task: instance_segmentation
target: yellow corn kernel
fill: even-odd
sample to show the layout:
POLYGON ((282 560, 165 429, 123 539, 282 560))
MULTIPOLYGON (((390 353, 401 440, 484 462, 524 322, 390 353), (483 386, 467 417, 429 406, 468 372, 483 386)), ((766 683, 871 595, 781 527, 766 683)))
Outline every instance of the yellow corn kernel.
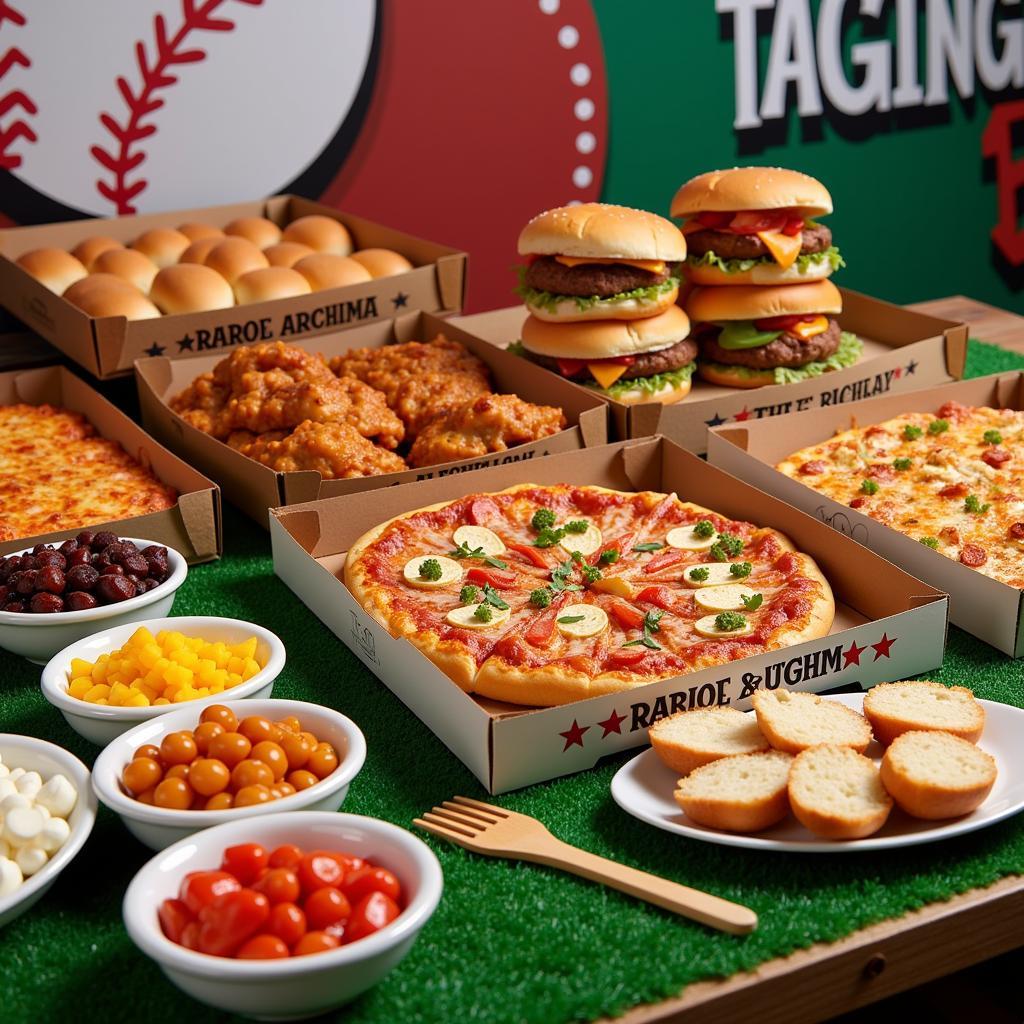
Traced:
POLYGON ((103 684, 96 684, 88 690, 84 697, 87 702, 98 703, 100 699, 106 700, 110 692, 110 687, 103 684))
POLYGON ((85 676, 72 680, 68 688, 69 695, 77 699, 84 699, 86 693, 92 688, 94 684, 91 677, 85 676))
POLYGON ((135 707, 143 707, 150 706, 150 701, 143 693, 133 693, 131 697, 128 700, 126 706, 135 707))
POLYGON ((147 670, 152 669, 162 656, 161 648, 155 643, 142 647, 137 656, 140 666, 147 670))

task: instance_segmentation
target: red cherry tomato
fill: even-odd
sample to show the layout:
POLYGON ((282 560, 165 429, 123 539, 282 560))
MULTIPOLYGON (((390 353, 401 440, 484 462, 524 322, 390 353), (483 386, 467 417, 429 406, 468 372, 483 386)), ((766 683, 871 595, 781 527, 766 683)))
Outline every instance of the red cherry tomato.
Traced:
POLYGON ((298 869, 298 876, 303 892, 307 895, 325 886, 338 886, 342 881, 346 870, 342 863, 330 852, 320 851, 314 851, 304 855, 298 869))
POLYGON ((308 928, 315 930, 323 930, 339 922, 347 920, 351 913, 351 903, 344 893, 337 888, 328 886, 318 889, 305 900, 304 907, 308 928))
POLYGON ((288 868, 292 870, 296 870, 302 858, 302 851, 298 846, 291 844, 286 844, 276 848, 270 853, 268 863, 269 868, 288 868))
POLYGON ((379 930, 397 918, 401 912, 396 902, 383 892, 371 892, 355 906, 350 917, 345 937, 346 942, 352 942, 365 937, 379 930))
POLYGON ((302 909, 293 902, 283 902, 272 905, 266 931, 278 937, 289 947, 294 946, 305 933, 307 929, 306 915, 302 909))
POLYGON ((295 903, 300 897, 300 885, 299 880, 295 872, 286 868, 271 868, 253 886, 255 891, 263 893, 271 904, 288 903, 295 903))
POLYGON ((275 935, 267 934, 259 934, 246 941, 238 950, 235 956, 240 959, 265 959, 286 958, 290 956, 288 947, 283 940, 275 935))
POLYGON ((264 869, 268 866, 269 856, 267 851, 261 845, 254 843, 246 843, 227 848, 224 853, 220 870, 233 874, 243 886, 250 886, 259 879, 264 869))
POLYGON ((202 909, 199 915, 199 948, 201 952, 217 956, 232 956, 245 941, 263 928, 270 914, 270 906, 266 896, 251 889, 241 889, 220 895, 202 909))
POLYGON ((368 865, 349 873, 346 877, 342 888, 349 901, 354 905, 370 893, 375 891, 384 893, 397 903, 401 896, 401 886, 394 874, 386 869, 368 865))
POLYGON ((197 914, 218 897, 241 889, 241 883, 232 875, 223 871, 201 871, 191 873, 184 878, 179 894, 179 897, 193 914, 197 914))
POLYGON ((306 933, 295 945, 292 950, 293 956, 299 956, 323 952, 339 947, 341 943, 339 938, 323 931, 312 931, 306 933))
POLYGON ((199 944, 200 926, 198 920, 191 920, 183 929, 180 936, 180 944, 184 947, 194 951, 199 951, 199 944))
POLYGON ((180 944, 182 933, 187 925, 194 920, 193 914, 181 899, 166 899, 159 905, 158 916, 161 927, 165 936, 172 941, 180 944))
MULTIPOLYGON (((614 618, 623 626, 630 629, 636 629, 642 627, 645 617, 643 612, 621 600, 613 601, 609 608, 614 618)), ((641 593, 640 599, 644 599, 641 593)))

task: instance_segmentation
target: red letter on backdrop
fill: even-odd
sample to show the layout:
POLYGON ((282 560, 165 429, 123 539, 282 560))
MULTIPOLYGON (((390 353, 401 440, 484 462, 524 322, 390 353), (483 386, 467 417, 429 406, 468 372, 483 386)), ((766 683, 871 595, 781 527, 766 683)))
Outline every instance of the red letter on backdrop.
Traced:
POLYGON ((1014 159, 1012 137, 1014 127, 1020 125, 1024 130, 1024 101, 998 104, 993 110, 982 138, 983 156, 995 158, 999 211, 999 221, 991 233, 994 242, 1010 264, 1015 267, 1024 264, 1024 231, 1019 229, 1020 206, 1018 195, 1024 184, 1024 159, 1014 159))

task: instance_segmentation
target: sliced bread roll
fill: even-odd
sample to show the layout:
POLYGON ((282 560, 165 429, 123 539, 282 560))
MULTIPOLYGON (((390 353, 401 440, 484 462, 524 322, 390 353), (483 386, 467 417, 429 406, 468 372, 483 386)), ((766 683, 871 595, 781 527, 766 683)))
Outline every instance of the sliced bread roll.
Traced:
POLYGON ((680 712, 658 721, 649 730, 649 739, 660 760, 684 777, 698 767, 724 757, 767 751, 770 746, 759 730, 755 716, 730 707, 717 707, 680 712))
POLYGON ((795 816, 807 829, 825 838, 838 840, 863 838, 876 832, 887 820, 894 802, 883 786, 878 769, 873 761, 846 745, 822 744, 807 749, 795 757, 789 774, 788 797, 795 816))
POLYGON ((722 758, 697 768, 686 778, 681 780, 674 794, 676 801, 690 819, 700 825, 732 832, 754 832, 763 830, 781 821, 788 814, 787 783, 792 757, 777 750, 722 758))
POLYGON ((976 809, 988 796, 997 777, 996 761, 970 742, 946 732, 911 731, 898 736, 887 749, 881 764, 881 780, 899 807, 907 813, 920 819, 935 820, 965 815, 976 809))
POLYGON ((833 744, 849 747, 862 754, 872 740, 871 727, 864 717, 846 706, 810 693, 781 691, 758 691, 752 698, 759 728, 773 748, 795 754, 818 744, 833 744))
POLYGON ((887 746, 900 735, 909 731, 938 731, 947 732, 974 743, 980 739, 985 725, 985 711, 969 689, 962 687, 947 687, 934 681, 903 681, 879 684, 868 691, 864 699, 864 714, 870 723, 875 736, 881 743, 887 746))

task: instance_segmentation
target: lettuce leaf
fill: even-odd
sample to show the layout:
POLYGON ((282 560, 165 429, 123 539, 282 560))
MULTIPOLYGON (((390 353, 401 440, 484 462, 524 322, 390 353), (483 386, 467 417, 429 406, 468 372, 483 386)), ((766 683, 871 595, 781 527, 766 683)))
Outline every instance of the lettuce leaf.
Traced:
MULTIPOLYGON (((841 332, 839 345, 835 353, 823 360, 812 362, 798 368, 776 367, 773 372, 775 384, 796 383, 805 380, 818 377, 827 372, 843 369, 855 364, 861 356, 863 345, 857 336, 849 332, 841 332)), ((716 363, 709 364, 741 377, 761 377, 766 371, 746 367, 716 363)))
MULTIPOLYGON (((724 260, 711 250, 699 257, 692 255, 687 257, 687 264, 694 267, 707 266, 716 267, 725 273, 736 273, 748 271, 759 264, 774 262, 770 255, 753 259, 736 259, 724 260)), ((800 274, 805 274, 813 266, 818 266, 827 260, 834 272, 846 265, 837 247, 831 246, 821 253, 799 255, 794 264, 800 274)))
POLYGON ((552 313, 556 312, 558 304, 567 301, 574 302, 580 312, 606 304, 616 304, 625 300, 653 301, 661 294, 679 286, 680 278, 671 276, 661 283, 624 292, 605 297, 595 296, 570 296, 556 294, 532 288, 525 283, 526 267, 517 267, 520 283, 514 290, 527 304, 545 309, 552 313))
POLYGON ((628 380, 618 380, 607 389, 601 388, 597 383, 589 383, 584 386, 593 390, 601 392, 612 398, 616 398, 626 392, 635 390, 639 390, 648 394, 654 394, 666 386, 677 387, 690 380, 696 369, 696 363, 694 362, 674 370, 628 380))

